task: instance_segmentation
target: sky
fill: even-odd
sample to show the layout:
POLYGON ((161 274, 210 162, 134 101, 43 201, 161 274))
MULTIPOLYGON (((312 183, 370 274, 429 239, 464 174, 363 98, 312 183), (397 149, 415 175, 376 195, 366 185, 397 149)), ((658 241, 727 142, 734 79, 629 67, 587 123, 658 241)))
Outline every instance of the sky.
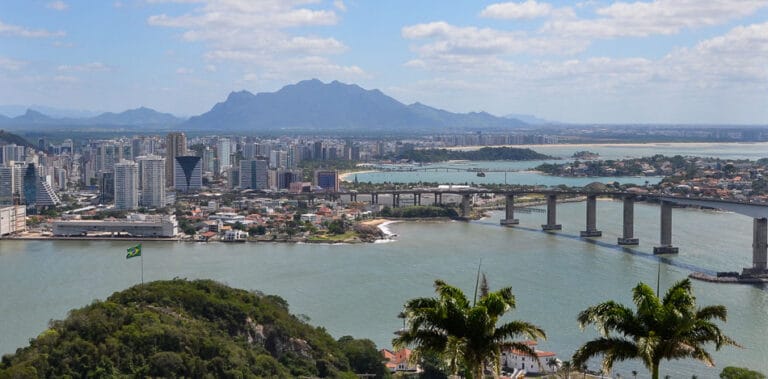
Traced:
POLYGON ((496 115, 530 114, 553 121, 581 123, 634 123, 768 124, 768 0, 655 0, 630 2, 586 1, 371 0, 1 0, 0 5, 0 104, 40 105, 68 109, 117 112, 142 106, 182 116, 203 114, 233 91, 270 92, 305 79, 354 83, 366 89, 378 89, 404 103, 418 102, 454 112, 486 111, 496 115))

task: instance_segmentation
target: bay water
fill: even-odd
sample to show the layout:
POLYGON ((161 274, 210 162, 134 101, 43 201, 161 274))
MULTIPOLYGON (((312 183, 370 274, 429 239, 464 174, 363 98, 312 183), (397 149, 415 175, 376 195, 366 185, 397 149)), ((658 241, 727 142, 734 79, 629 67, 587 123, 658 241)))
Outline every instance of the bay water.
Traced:
MULTIPOLYGON (((558 221, 564 229, 554 234, 540 231, 546 215, 539 213, 517 213, 521 226, 506 229, 498 224, 503 213, 493 211, 488 218, 470 222, 399 222, 386 227, 398 236, 388 243, 346 245, 249 243, 243 244, 163 242, 143 242, 145 280, 210 278, 237 287, 281 296, 289 302, 293 313, 309 316, 311 323, 325 327, 336 338, 346 335, 371 339, 380 347, 389 347, 395 330, 403 326, 397 316, 405 301, 416 296, 433 296, 432 282, 439 277, 471 294, 480 261, 492 288, 512 286, 519 306, 507 319, 524 319, 545 328, 548 338, 539 348, 556 352, 561 359, 568 360, 577 347, 597 335, 590 329, 580 331, 575 316, 586 307, 610 299, 631 305, 631 288, 642 281, 655 287, 658 273, 661 291, 694 271, 738 271, 751 265, 752 219, 733 213, 676 208, 673 212, 673 245, 680 247, 680 254, 659 259, 651 253, 659 238, 659 207, 639 202, 635 207, 635 234, 641 245, 630 249, 615 245, 621 230, 622 203, 606 200, 598 202, 598 226, 604 237, 588 240, 577 237, 585 225, 585 204, 571 203, 558 205, 558 221)), ((125 260, 125 250, 132 243, 111 241, 35 241, 1 240, 0 247, 0 354, 11 353, 45 330, 49 319, 63 319, 71 308, 78 308, 140 282, 140 259, 125 260)), ((676 378, 716 378, 722 367, 732 364, 768 372, 768 291, 761 286, 713 284, 695 281, 694 289, 699 305, 721 304, 727 306, 730 315, 722 330, 745 347, 711 350, 718 366, 712 369, 692 360, 663 362, 661 374, 676 378)), ((631 370, 638 370, 644 378, 646 371, 637 361, 618 364, 613 372, 629 378, 631 370)), ((596 360, 589 367, 598 368, 596 360)))

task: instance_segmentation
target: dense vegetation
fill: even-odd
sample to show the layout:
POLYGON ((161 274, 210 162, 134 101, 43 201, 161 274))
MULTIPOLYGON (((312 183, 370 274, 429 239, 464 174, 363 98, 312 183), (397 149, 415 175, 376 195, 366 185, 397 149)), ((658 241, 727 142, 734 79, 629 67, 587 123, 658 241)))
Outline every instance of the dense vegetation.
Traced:
POLYGON ((51 322, 50 328, 12 355, 4 356, 0 365, 0 378, 75 377, 149 377, 242 378, 269 377, 330 377, 355 378, 354 372, 375 374, 378 378, 388 376, 372 341, 343 337, 337 342, 322 328, 310 326, 289 313, 287 304, 282 298, 230 288, 210 280, 173 280, 155 282, 133 287, 78 310, 73 310, 65 320, 51 322))
POLYGON ((4 130, 0 130, 0 142, 4 142, 8 144, 15 144, 20 146, 24 146, 35 149, 36 147, 28 141, 22 137, 18 135, 8 132, 4 130))
POLYGON ((435 162, 455 160, 491 161, 500 160, 529 160, 552 159, 552 157, 542 154, 527 148, 493 147, 484 147, 480 149, 472 151, 464 151, 441 149, 413 150, 406 150, 399 154, 396 158, 420 162, 435 162))
POLYGON ((385 206, 380 213, 380 217, 405 218, 443 218, 445 217, 455 219, 459 217, 459 216, 455 208, 432 206, 413 206, 392 208, 385 206))

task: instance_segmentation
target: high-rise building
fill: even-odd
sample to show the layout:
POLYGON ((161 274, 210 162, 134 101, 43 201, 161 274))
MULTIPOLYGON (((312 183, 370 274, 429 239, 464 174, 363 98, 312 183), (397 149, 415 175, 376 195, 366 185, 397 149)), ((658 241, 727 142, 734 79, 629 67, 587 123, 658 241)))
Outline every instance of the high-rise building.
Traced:
POLYGON ((301 170, 277 169, 276 174, 277 179, 276 184, 277 189, 289 189, 291 183, 297 182, 301 182, 303 176, 301 170))
POLYGON ((24 146, 18 146, 14 144, 10 144, 8 145, 3 145, 2 148, 2 162, 4 166, 10 166, 12 161, 19 161, 23 162, 26 158, 24 146))
POLYGON ((202 161, 201 157, 193 156, 180 156, 175 158, 174 173, 174 187, 177 191, 184 192, 192 192, 202 189, 202 161))
POLYGON ((269 188, 268 171, 268 164, 266 160, 258 159, 254 159, 250 160, 242 160, 240 163, 240 187, 243 189, 250 189, 261 190, 269 188))
POLYGON ((99 202, 101 204, 110 204, 114 201, 115 187, 115 178, 113 172, 105 172, 100 174, 99 181, 99 189, 100 193, 99 202))
POLYGON ((13 203, 14 190, 16 188, 14 179, 14 171, 13 167, 4 167, 0 166, 0 205, 12 205, 13 203))
POLYGON ((115 191, 115 208, 121 210, 129 210, 138 208, 139 193, 138 190, 138 166, 135 162, 122 161, 114 165, 115 191))
POLYGON ((220 163, 218 174, 231 166, 231 162, 230 157, 232 153, 232 144, 230 138, 219 138, 217 145, 217 157, 220 163))
POLYGON ((170 132, 166 138, 166 167, 165 172, 167 180, 166 186, 175 186, 175 171, 176 157, 187 156, 187 143, 185 134, 182 132, 170 132))
POLYGON ((140 205, 148 207, 155 207, 160 208, 166 206, 166 195, 165 191, 166 185, 165 169, 166 165, 165 159, 158 156, 144 156, 138 158, 140 177, 140 184, 141 194, 140 205))
POLYGON ((316 170, 315 173, 315 185, 319 187, 323 190, 330 191, 339 191, 339 181, 338 172, 334 170, 316 170))

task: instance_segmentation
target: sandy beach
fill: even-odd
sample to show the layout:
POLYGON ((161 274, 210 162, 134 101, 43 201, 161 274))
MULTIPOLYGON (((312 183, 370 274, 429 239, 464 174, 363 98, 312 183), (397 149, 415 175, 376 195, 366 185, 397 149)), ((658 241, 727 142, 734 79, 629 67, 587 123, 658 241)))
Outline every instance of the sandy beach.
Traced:
POLYGON ((367 173, 378 172, 375 170, 361 170, 359 171, 352 171, 346 172, 339 174, 339 180, 344 181, 350 181, 354 179, 349 177, 352 176, 356 174, 367 173))

